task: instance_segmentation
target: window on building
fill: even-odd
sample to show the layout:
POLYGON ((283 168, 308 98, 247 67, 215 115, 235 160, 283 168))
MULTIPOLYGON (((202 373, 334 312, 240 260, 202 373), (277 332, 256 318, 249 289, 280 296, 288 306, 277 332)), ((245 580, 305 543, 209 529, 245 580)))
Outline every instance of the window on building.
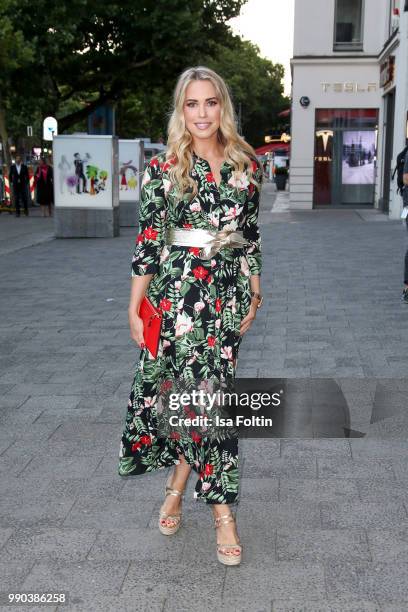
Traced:
POLYGON ((335 23, 335 33, 334 50, 362 50, 363 43, 362 28, 363 4, 363 0, 336 0, 335 23))

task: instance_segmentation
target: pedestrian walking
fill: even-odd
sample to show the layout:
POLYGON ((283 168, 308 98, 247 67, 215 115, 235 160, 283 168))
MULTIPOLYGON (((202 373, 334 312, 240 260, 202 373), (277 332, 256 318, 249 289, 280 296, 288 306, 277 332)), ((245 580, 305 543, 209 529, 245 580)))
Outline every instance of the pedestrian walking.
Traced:
POLYGON ((47 217, 46 212, 48 208, 48 216, 52 216, 52 205, 54 200, 53 185, 53 169, 47 162, 46 157, 41 157, 40 164, 37 169, 34 178, 34 184, 36 188, 36 199, 39 205, 40 204, 43 217, 47 217))
POLYGON ((15 212, 16 217, 20 217, 20 200, 22 201, 24 209, 24 214, 28 217, 28 197, 29 177, 28 168, 22 161, 21 155, 16 155, 15 163, 10 166, 9 176, 9 180, 12 187, 16 213, 15 212))
POLYGON ((159 436, 157 429, 157 400, 162 380, 234 380, 239 349, 243 336, 250 328, 262 303, 260 280, 262 261, 258 214, 263 172, 254 150, 237 132, 234 110, 226 84, 218 74, 208 68, 199 66, 185 70, 178 79, 173 96, 173 110, 169 120, 167 150, 152 158, 143 176, 138 234, 132 260, 132 285, 128 312, 131 336, 141 348, 140 355, 128 402, 125 428, 121 439, 118 471, 121 476, 138 475, 165 467, 175 466, 165 485, 165 499, 160 511, 158 528, 165 535, 173 535, 181 526, 181 501, 191 470, 198 474, 193 497, 211 505, 217 537, 217 558, 222 563, 235 566, 241 562, 242 547, 230 505, 237 503, 239 490, 238 441, 236 437, 221 439, 204 436, 159 436), (158 355, 155 359, 145 345, 144 327, 139 311, 144 295, 163 315, 158 355))
MULTIPOLYGON (((403 182, 402 192, 403 202, 403 207, 408 209, 408 147, 406 147, 405 151, 402 182, 403 182)), ((408 303, 408 247, 405 254, 404 263, 404 286, 403 293, 402 297, 405 303, 408 303)), ((406 226, 408 232, 408 214, 405 218, 406 226)))

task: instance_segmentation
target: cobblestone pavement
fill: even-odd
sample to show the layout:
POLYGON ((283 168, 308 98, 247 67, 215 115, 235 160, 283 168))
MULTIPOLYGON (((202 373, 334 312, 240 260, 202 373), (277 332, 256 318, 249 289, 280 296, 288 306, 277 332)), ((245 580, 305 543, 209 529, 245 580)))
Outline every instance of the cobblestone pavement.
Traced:
MULTIPOLYGON (((249 610, 255 612, 405 612, 408 608, 408 581, 407 446, 404 414, 373 424, 361 438, 316 439, 290 438, 240 441, 241 496, 237 511, 238 529, 245 548, 241 567, 225 568, 215 560, 215 535, 209 509, 193 499, 194 473, 190 479, 183 509, 183 526, 175 537, 165 538, 155 528, 168 470, 125 480, 117 476, 117 458, 131 382, 139 352, 129 337, 127 318, 130 260, 136 230, 125 227, 117 239, 52 239, 52 219, 0 218, 0 239, 3 246, 1 274, 0 461, 0 591, 69 592, 70 604, 44 607, 20 606, 14 610, 102 611, 249 610), (15 224, 33 224, 25 235, 15 224)), ((354 409, 354 429, 369 419, 379 383, 385 396, 406 395, 408 308, 400 299, 405 236, 403 225, 370 211, 289 211, 280 193, 277 210, 270 213, 276 196, 272 184, 266 184, 260 216, 264 257, 262 284, 265 302, 241 347, 237 376, 335 380, 354 409)))

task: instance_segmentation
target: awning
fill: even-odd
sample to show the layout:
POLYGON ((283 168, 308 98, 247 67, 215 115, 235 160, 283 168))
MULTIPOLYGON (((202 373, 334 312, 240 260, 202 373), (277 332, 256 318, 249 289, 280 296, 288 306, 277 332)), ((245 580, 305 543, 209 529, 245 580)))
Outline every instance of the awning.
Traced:
POLYGON ((255 149, 255 152, 259 155, 263 155, 267 153, 276 150, 274 149, 286 150, 289 155, 290 148, 290 144, 289 143, 279 142, 272 142, 274 143, 269 143, 255 149))

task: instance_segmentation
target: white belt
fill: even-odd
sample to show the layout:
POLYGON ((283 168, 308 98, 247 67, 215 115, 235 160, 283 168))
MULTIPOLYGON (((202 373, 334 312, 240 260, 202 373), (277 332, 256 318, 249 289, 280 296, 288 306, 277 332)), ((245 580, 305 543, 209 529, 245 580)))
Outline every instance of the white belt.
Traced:
POLYGON ((228 247, 231 248, 240 248, 250 244, 243 236, 243 232, 229 229, 215 231, 198 228, 196 229, 176 228, 171 227, 166 230, 166 244, 183 246, 200 247, 200 253, 199 257, 202 259, 210 259, 222 248, 228 247))

